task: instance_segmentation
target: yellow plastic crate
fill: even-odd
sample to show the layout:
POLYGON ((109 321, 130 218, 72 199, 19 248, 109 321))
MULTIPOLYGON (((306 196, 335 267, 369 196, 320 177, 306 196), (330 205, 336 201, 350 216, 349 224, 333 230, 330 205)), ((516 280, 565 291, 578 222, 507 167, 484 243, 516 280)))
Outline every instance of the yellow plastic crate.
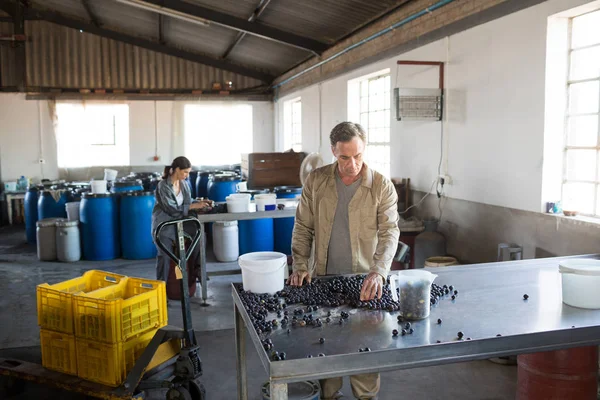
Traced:
POLYGON ((78 374, 80 378, 113 387, 119 386, 125 379, 137 360, 142 354, 156 332, 156 329, 125 342, 119 342, 111 344, 101 343, 91 340, 76 338, 78 374))
POLYGON ((77 375, 77 366, 76 347, 75 336, 58 332, 41 329, 40 334, 42 357, 42 364, 45 368, 72 375, 77 375))
POLYGON ((118 284, 83 295, 75 295, 73 299, 76 325, 75 332, 77 338, 88 339, 106 343, 124 342, 143 333, 166 325, 168 317, 167 313, 166 286, 164 281, 149 280, 129 277, 123 280, 118 284))
POLYGON ((91 270, 86 272, 83 276, 66 281, 51 285, 46 283, 38 285, 36 290, 37 298, 38 325, 44 329, 71 334, 74 334, 73 307, 72 298, 75 293, 86 293, 109 286, 118 284, 125 276, 98 270, 91 270))

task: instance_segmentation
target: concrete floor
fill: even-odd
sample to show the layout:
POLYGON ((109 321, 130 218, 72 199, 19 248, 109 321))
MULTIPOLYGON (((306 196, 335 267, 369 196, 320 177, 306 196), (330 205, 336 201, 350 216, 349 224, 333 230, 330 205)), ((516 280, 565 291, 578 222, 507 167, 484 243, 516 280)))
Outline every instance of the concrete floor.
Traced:
MULTIPOLYGON (((90 269, 100 269, 132 276, 155 278, 154 260, 139 261, 117 260, 105 262, 80 262, 71 264, 36 261, 35 246, 26 245, 22 228, 0 228, 0 343, 0 356, 17 358, 40 362, 39 345, 39 329, 37 325, 35 286, 40 283, 54 283, 76 277, 90 269)), ((499 365, 486 361, 480 361, 433 367, 383 373, 380 400, 397 398, 418 399, 439 399, 454 398, 479 400, 514 399, 516 390, 516 367, 499 365)), ((232 400, 236 398, 236 376, 233 310, 230 287, 232 282, 241 282, 241 275, 211 277, 208 287, 209 307, 203 307, 201 299, 197 297, 192 300, 192 315, 200 346, 204 372, 203 380, 209 400, 232 400)), ((261 386, 268 378, 255 350, 249 347, 248 354, 249 393, 252 400, 261 400, 261 386)), ((26 394, 8 399, 25 398, 48 399, 82 399, 82 397, 29 384, 26 394)), ((181 326, 180 302, 169 302, 169 324, 181 326)), ((209 271, 235 269, 236 265, 210 262, 209 271)), ((348 400, 353 398, 347 378, 342 389, 348 400)), ((154 393, 153 397, 160 398, 160 393, 154 393)))

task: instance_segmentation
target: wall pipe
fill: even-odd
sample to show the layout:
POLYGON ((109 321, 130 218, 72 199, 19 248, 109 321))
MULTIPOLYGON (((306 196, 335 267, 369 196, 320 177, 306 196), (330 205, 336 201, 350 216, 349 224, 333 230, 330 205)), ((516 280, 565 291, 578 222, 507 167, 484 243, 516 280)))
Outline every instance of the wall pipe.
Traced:
POLYGON ((321 66, 339 57, 344 54, 365 44, 377 38, 398 28, 423 16, 447 5, 455 1, 456 0, 441 0, 431 6, 404 19, 348 47, 336 53, 322 61, 310 67, 291 76, 283 81, 272 86, 272 88, 277 88, 296 79, 304 74, 321 66))

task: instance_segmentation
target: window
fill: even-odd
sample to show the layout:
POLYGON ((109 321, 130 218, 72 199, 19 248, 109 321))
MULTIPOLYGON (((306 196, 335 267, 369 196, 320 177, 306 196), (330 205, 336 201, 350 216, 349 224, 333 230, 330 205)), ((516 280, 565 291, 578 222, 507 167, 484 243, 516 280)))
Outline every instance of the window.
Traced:
POLYGON ((129 137, 129 106, 124 104, 99 104, 59 103, 56 107, 56 113, 58 121, 57 132, 57 159, 59 167, 114 166, 129 165, 130 160, 129 137))
POLYGON ((568 210, 577 210, 582 214, 600 216, 600 49, 600 11, 595 11, 571 19, 568 83, 567 95, 568 99, 567 113, 565 127, 564 160, 562 195, 563 209, 568 210))
POLYGON ((349 120, 360 123, 367 133, 368 142, 365 156, 365 160, 369 166, 386 176, 390 177, 390 155, 391 151, 390 140, 390 90, 391 84, 389 70, 384 70, 373 75, 349 82, 348 95, 348 108, 349 120))
POLYGON ((296 152, 302 151, 302 135, 301 112, 302 105, 301 104, 301 98, 298 98, 291 100, 284 103, 284 150, 292 149, 296 152))
POLYGON ((224 165, 241 163, 241 154, 253 152, 253 110, 251 105, 243 104, 186 104, 184 110, 185 156, 190 159, 193 165, 224 165))

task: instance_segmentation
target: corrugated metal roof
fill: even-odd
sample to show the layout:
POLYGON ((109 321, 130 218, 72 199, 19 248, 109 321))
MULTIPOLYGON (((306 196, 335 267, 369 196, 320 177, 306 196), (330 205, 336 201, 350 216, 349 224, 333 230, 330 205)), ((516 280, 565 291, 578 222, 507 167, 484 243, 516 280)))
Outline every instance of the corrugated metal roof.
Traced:
POLYGON ((227 47, 235 38, 237 32, 217 25, 204 26, 184 21, 168 18, 164 32, 165 39, 169 44, 173 44, 199 52, 210 54, 214 57, 219 58, 223 53, 227 47))
POLYGON ((217 11, 241 18, 249 18, 252 13, 260 2, 260 0, 221 0, 217 1, 213 0, 187 0, 185 1, 217 11))
POLYGON ((379 0, 375 1, 355 0, 273 0, 260 17, 259 22, 296 34, 331 44, 348 34, 362 24, 374 18, 399 3, 399 0, 379 0))
POLYGON ((284 72, 292 66, 307 58, 308 53, 302 50, 272 41, 265 40, 255 36, 250 35, 246 35, 229 56, 228 60, 235 61, 245 65, 252 65, 258 68, 264 68, 274 72, 278 75, 284 72))
MULTIPOLYGON (((17 74, 15 62, 14 49, 9 46, 0 46, 0 85, 5 86, 15 86, 17 83, 17 74)), ((0 22, 0 34, 13 34, 13 23, 4 23, 0 22)))
POLYGON ((232 81, 235 89, 243 89, 260 85, 260 81, 222 70, 158 53, 116 41, 41 21, 29 21, 26 25, 26 33, 30 39, 27 48, 27 86, 72 88, 141 89, 210 89, 213 82, 221 82, 232 81))
MULTIPOLYGON (((195 64, 154 53, 97 37, 79 36, 77 31, 55 29, 45 25, 40 25, 31 32, 37 36, 35 45, 28 45, 28 53, 35 60, 44 64, 54 62, 59 64, 36 66, 28 62, 29 84, 43 84, 54 83, 68 87, 96 87, 100 84, 105 87, 122 87, 132 85, 147 88, 156 85, 163 87, 196 87, 198 82, 205 84, 209 78, 187 77, 198 68, 195 64), (167 66, 178 71, 173 75, 169 72, 151 72, 167 66), (51 35, 47 38, 41 37, 37 30, 51 35), (115 74, 112 67, 127 70, 115 74), (68 74, 80 74, 75 77, 68 74)), ((311 39, 332 44, 364 24, 408 0, 272 0, 259 18, 258 23, 311 39)), ((238 34, 237 30, 213 24, 202 26, 171 17, 163 17, 163 38, 166 45, 218 58, 222 56, 238 34)), ((260 69, 267 70, 272 74, 281 74, 309 56, 311 52, 249 34, 231 52, 227 60, 260 69)), ((112 0, 95 0, 89 2, 92 13, 102 27, 129 35, 157 41, 159 34, 158 14, 112 0)), ((192 3, 240 18, 248 19, 259 4, 261 0, 184 0, 192 3)), ((32 0, 32 8, 48 9, 89 22, 90 17, 81 0, 32 0)), ((36 26, 34 22, 27 22, 28 27, 36 26)), ((241 81, 237 88, 246 87, 241 81)), ((7 51, 0 50, 0 56, 7 51)))

